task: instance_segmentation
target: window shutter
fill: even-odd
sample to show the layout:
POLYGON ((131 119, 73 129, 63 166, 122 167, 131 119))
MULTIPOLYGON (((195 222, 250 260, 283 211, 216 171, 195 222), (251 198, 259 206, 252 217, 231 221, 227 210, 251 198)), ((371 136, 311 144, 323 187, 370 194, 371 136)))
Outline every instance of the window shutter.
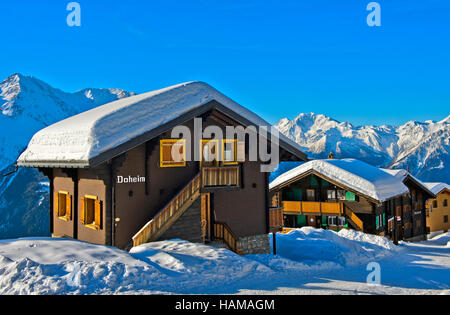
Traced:
POLYGON ((164 164, 162 165, 169 164, 172 162, 173 162, 172 154, 172 150, 173 144, 171 143, 164 143, 161 145, 162 153, 162 161, 160 161, 164 164))
POLYGON ((54 194, 54 210, 57 216, 59 217, 59 195, 56 191, 54 194))
POLYGON ((68 220, 72 220, 72 197, 71 195, 67 195, 66 198, 66 217, 68 220))
POLYGON ((185 160, 186 154, 185 150, 186 145, 186 141, 181 139, 177 140, 178 139, 164 139, 160 141, 160 167, 183 167, 187 165, 185 160), (175 161, 175 157, 178 160, 177 156, 172 156, 172 150, 175 148, 180 153, 181 157, 181 161, 175 161))
POLYGON ((95 203, 95 224, 99 229, 101 228, 102 206, 102 201, 96 200, 95 203))
POLYGON ((80 220, 82 224, 86 224, 86 211, 85 198, 83 197, 81 198, 80 209, 80 220))
POLYGON ((237 161, 240 162, 245 162, 245 142, 239 141, 237 143, 237 161))

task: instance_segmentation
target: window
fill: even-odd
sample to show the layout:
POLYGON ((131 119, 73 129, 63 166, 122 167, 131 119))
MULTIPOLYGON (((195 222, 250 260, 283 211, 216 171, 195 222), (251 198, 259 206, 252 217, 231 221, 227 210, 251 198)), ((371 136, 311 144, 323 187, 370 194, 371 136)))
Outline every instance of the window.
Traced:
POLYGON ((345 190, 337 190, 337 199, 340 200, 345 200, 346 198, 346 194, 345 190))
POLYGON ((338 220, 339 219, 335 216, 329 216, 328 219, 328 225, 331 226, 337 226, 338 220))
POLYGON ((223 164, 226 165, 234 165, 238 164, 237 155, 237 140, 223 140, 223 164))
POLYGON ((336 191, 334 190, 327 190, 327 199, 330 200, 336 200, 336 191))
POLYGON ((383 214, 381 215, 376 216, 376 229, 382 228, 385 224, 384 219, 385 221, 385 217, 383 214))
POLYGON ((350 192, 346 192, 346 199, 347 201, 351 201, 353 202, 357 201, 356 196, 354 193, 350 192))
POLYGON ((204 166, 217 166, 219 161, 218 160, 218 155, 219 141, 217 140, 202 140, 200 149, 201 159, 201 165, 204 166))
POLYGON ((315 201, 315 190, 313 189, 308 189, 307 192, 307 201, 315 201))
POLYGON ((433 208, 437 208, 438 207, 437 200, 434 200, 433 203, 433 208))
POLYGON ((91 196, 87 195, 81 199, 81 211, 80 215, 81 223, 87 227, 97 230, 102 230, 102 202, 98 200, 97 196, 91 196))
POLYGON ((447 207, 448 206, 448 202, 447 199, 444 199, 443 202, 443 207, 447 207))
POLYGON ((448 215, 445 215, 444 218, 444 223, 448 223, 448 215))
POLYGON ((65 221, 71 221, 72 219, 72 199, 68 192, 62 191, 60 191, 55 193, 55 206, 56 216, 61 219, 65 221))
POLYGON ((339 222, 339 226, 344 227, 346 226, 347 222, 346 223, 346 218, 344 217, 340 217, 338 218, 339 222))
POLYGON ((182 139, 166 139, 160 141, 160 167, 186 167, 186 140, 182 139))

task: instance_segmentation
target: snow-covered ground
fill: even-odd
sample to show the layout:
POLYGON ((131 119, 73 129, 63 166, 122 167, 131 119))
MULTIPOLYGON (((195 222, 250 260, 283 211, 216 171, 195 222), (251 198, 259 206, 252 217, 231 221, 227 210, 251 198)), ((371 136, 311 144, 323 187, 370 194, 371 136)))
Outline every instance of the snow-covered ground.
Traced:
POLYGON ((450 232, 425 242, 412 244, 403 243, 397 248, 384 238, 346 230, 338 233, 304 227, 287 235, 277 235, 278 255, 259 255, 239 256, 227 250, 176 240, 153 243, 133 248, 129 253, 113 248, 69 240, 41 238, 0 241, 0 294, 150 294, 154 293, 175 294, 450 294, 450 232), (377 262, 381 267, 381 285, 370 285, 365 282, 368 275, 367 264, 377 262))

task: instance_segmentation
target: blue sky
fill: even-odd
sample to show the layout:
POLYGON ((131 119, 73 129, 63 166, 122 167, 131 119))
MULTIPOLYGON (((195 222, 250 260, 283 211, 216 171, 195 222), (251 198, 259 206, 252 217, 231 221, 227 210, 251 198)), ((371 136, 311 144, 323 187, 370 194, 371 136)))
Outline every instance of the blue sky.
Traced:
POLYGON ((382 11, 382 27, 370 28, 366 23, 368 0, 335 1, 265 0, 188 0, 184 1, 136 0, 80 0, 82 12, 82 27, 70 28, 66 23, 68 1, 56 0, 1 1, 0 24, 2 30, 0 56, 0 79, 17 72, 37 77, 62 90, 73 91, 87 87, 116 87, 139 93, 186 81, 199 80, 207 82, 243 105, 253 110, 271 122, 275 122, 284 117, 292 118, 302 112, 316 112, 356 124, 399 124, 411 120, 441 120, 450 114, 450 0, 399 0, 379 1, 382 11))

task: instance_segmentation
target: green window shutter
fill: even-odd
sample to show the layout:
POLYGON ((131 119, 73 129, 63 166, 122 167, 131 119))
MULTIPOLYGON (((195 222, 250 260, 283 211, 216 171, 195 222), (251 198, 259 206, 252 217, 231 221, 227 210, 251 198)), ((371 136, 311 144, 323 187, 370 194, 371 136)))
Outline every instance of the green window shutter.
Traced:
POLYGON ((311 176, 311 186, 318 186, 318 182, 314 176, 311 176))
POLYGON ((387 214, 383 213, 383 226, 386 226, 386 215, 387 214))
POLYGON ((349 201, 356 201, 356 197, 355 194, 354 194, 351 192, 346 192, 346 200, 349 201))
POLYGON ((295 196, 293 191, 290 191, 286 192, 286 199, 284 200, 289 201, 295 201, 295 196))
POLYGON ((328 217, 326 216, 322 216, 322 226, 326 227, 328 224, 327 225, 328 219, 328 217))
POLYGON ((298 215, 300 216, 297 216, 297 225, 300 227, 306 226, 307 224, 307 220, 306 216, 302 215, 298 215))
POLYGON ((378 230, 379 226, 379 218, 380 217, 376 216, 376 227, 378 230))
POLYGON ((329 185, 328 181, 327 181, 323 179, 322 180, 322 186, 324 187, 328 187, 329 185))
POLYGON ((294 202, 295 201, 302 201, 302 190, 300 189, 295 189, 293 193, 294 202))

